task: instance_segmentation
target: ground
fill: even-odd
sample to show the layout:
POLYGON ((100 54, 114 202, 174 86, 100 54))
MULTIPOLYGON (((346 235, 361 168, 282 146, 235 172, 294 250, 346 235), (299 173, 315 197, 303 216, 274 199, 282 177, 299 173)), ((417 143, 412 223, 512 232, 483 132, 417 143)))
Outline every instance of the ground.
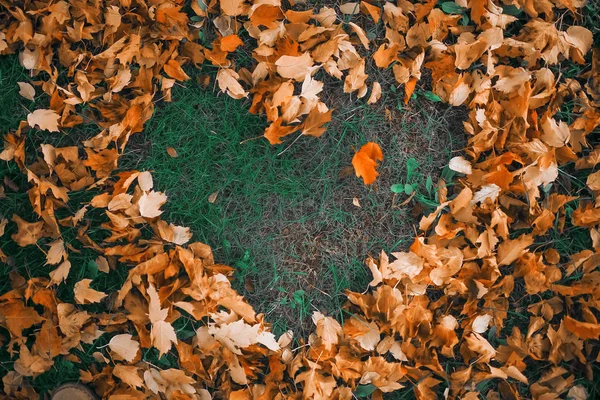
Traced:
MULTIPOLYGON (((167 220, 190 227, 195 239, 212 245, 218 261, 236 267, 235 286, 273 325, 276 334, 292 328, 297 337, 305 337, 313 329, 310 316, 316 309, 343 320, 344 289, 364 291, 371 278, 363 262, 368 254, 406 249, 415 234, 414 200, 405 203, 408 195, 389 190, 393 184, 410 184, 424 197, 435 200, 434 187, 450 157, 462 148, 462 112, 428 100, 423 88, 407 106, 402 103, 403 93, 384 90, 384 101, 372 106, 346 94, 333 84, 327 88, 328 97, 324 100, 335 109, 329 129, 321 138, 305 137, 273 147, 261 136, 266 123, 263 118, 248 113, 249 102, 233 100, 209 86, 206 90, 191 81, 183 87, 175 88, 172 103, 159 103, 144 132, 134 137, 121 162, 121 169, 152 170, 157 188, 168 195, 167 220), (382 145, 385 156, 377 183, 367 188, 353 173, 350 161, 355 151, 369 140, 382 145), (176 159, 167 153, 169 146, 177 152, 176 159), (208 200, 211 195, 217 196, 213 203, 208 200)), ((29 101, 19 96, 16 82, 27 79, 14 56, 0 59, 2 103, 11 105, 0 114, 1 134, 14 129, 32 106, 29 101)), ((30 215, 26 194, 8 190, 0 215, 10 219, 13 213, 30 215)), ((70 145, 76 136, 94 134, 96 127, 88 126, 67 134, 44 134, 43 140, 58 146, 70 145)), ((14 166, 0 172, 21 188, 26 188, 26 183, 14 166)), ((38 262, 23 254, 16 259, 43 269, 43 259, 38 262)), ((2 247, 9 254, 10 236, 6 234, 2 247)), ((90 261, 82 257, 82 269, 90 261)))

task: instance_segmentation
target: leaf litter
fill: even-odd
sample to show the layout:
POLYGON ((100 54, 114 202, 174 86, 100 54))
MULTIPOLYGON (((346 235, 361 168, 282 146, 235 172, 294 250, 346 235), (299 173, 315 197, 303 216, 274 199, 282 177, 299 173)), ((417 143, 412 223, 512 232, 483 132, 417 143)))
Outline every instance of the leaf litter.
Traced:
MULTIPOLYGON (((16 131, 6 134, 0 159, 17 164, 30 184, 28 195, 38 220, 30 222, 14 214, 12 221, 19 228, 12 238, 20 247, 38 246, 47 253, 49 277, 24 277, 13 271, 9 274, 12 290, 0 296, 0 323, 9 334, 0 340, 14 362, 3 378, 4 394, 16 398, 37 397, 29 381, 51 369, 59 356, 79 365, 81 379, 105 398, 144 398, 158 394, 167 398, 292 399, 343 399, 411 389, 418 400, 440 396, 469 399, 588 397, 580 376, 593 380, 591 364, 598 359, 599 272, 596 249, 600 248, 597 178, 591 174, 587 181, 589 196, 572 197, 557 184, 562 166, 574 163, 576 169, 593 169, 600 160, 589 139, 600 122, 600 50, 591 50, 594 39, 588 28, 554 23, 584 6, 586 1, 445 1, 439 8, 436 1, 362 2, 313 10, 284 6, 277 0, 191 2, 189 11, 179 0, 36 1, 1 1, 0 53, 18 53, 21 65, 31 73, 32 83, 20 83, 21 95, 31 101, 39 90, 50 98, 49 107, 32 110, 16 131), (215 262, 209 246, 193 241, 190 230, 161 220, 167 195, 153 190, 149 172, 117 171, 119 159, 131 136, 139 132, 152 115, 156 99, 170 101, 172 86, 191 80, 183 67, 209 64, 217 68, 217 87, 235 99, 251 98, 251 112, 265 115, 269 123, 264 136, 275 145, 291 135, 320 137, 334 111, 320 99, 325 74, 343 82, 343 91, 373 104, 381 98, 382 86, 365 72, 366 60, 371 58, 377 67, 392 70, 397 84, 404 86, 404 103, 409 102, 424 69, 431 71, 434 95, 446 103, 470 110, 464 126, 469 141, 463 157, 453 158, 449 167, 459 174, 452 193, 439 189, 437 209, 420 220, 420 231, 408 251, 366 259, 373 278, 366 293, 347 292, 349 317, 342 323, 317 311, 313 315, 315 333, 294 343, 292 331, 276 338, 263 318, 229 284, 233 269, 215 262), (71 273, 74 245, 64 246, 63 232, 76 227, 79 245, 96 251, 103 273, 110 273, 116 264, 129 266, 124 284, 112 295, 94 289, 89 278, 75 284, 75 304, 61 301, 55 291, 71 273), (34 131, 63 132, 84 122, 81 111, 84 104, 101 130, 78 147, 42 146, 43 157, 32 163, 26 152, 27 135, 34 131), (589 230, 592 248, 564 257, 551 247, 533 245, 551 229, 563 233, 566 223, 589 230), (519 327, 510 321, 512 294, 519 288, 538 298, 523 311, 528 323, 519 327), (73 193, 88 189, 101 190, 79 212, 58 220, 55 211, 66 208, 73 193), (91 221, 86 220, 87 208, 101 211, 108 237, 97 243, 90 237, 91 221), (144 348, 177 357, 177 368, 162 368, 145 361, 144 348), (586 66, 578 77, 564 77, 551 67, 568 61, 586 66), (193 338, 179 338, 173 325, 182 318, 196 322, 193 338), (236 50, 245 43, 251 45, 252 67, 237 67, 236 50), (386 32, 374 37, 356 22, 369 18, 386 32), (84 363, 77 350, 91 347, 95 363, 84 363), (91 305, 106 301, 109 312, 95 312, 91 305), (568 123, 558 116, 565 107, 573 118, 568 123), (111 337, 106 348, 94 346, 101 337, 111 337)), ((353 165, 366 184, 374 182, 383 153, 379 145, 370 142, 356 153, 353 165)))

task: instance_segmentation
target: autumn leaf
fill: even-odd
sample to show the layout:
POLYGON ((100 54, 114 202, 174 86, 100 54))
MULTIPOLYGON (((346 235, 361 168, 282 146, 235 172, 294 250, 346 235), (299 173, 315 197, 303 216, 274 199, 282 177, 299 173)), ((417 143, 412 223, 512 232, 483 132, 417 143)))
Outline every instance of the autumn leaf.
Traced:
POLYGON ((17 82, 18 85, 20 89, 19 94, 20 95, 25 98, 29 100, 33 101, 35 97, 35 91, 34 87, 30 84, 25 82, 17 82))
POLYGON ((175 60, 171 58, 163 67, 165 73, 170 77, 174 79, 182 81, 189 80, 190 78, 182 69, 180 63, 175 60))
POLYGON ((228 52, 232 52, 236 50, 239 46, 243 45, 243 43, 241 39, 240 39, 238 35, 233 34, 223 37, 221 40, 221 49, 224 51, 228 52))
POLYGON ((293 56, 283 55, 274 63, 277 67, 277 73, 282 77, 299 81, 303 80, 309 70, 313 65, 313 60, 309 52, 306 52, 298 56, 293 56))
POLYGON ((31 307, 26 307, 19 299, 18 300, 0 303, 0 311, 2 316, 0 319, 0 325, 7 329, 10 333, 12 337, 21 337, 22 331, 34 325, 44 321, 44 319, 31 307))
POLYGON ((64 241, 61 239, 50 243, 50 248, 46 256, 46 264, 50 264, 54 265, 60 263, 62 260, 67 258, 67 256, 64 245, 64 241))
POLYGON ((217 81, 220 88, 222 92, 226 93, 233 98, 238 99, 244 98, 248 96, 248 92, 245 91, 239 82, 239 76, 233 69, 224 68, 219 70, 217 74, 217 81))
POLYGON ((526 250, 533 242, 533 237, 529 235, 523 235, 518 238, 513 240, 508 240, 503 242, 498 246, 497 255, 498 265, 501 266, 505 265, 509 265, 521 257, 527 250, 526 250))
POLYGON ((325 112, 319 111, 316 106, 309 113, 302 125, 302 134, 311 136, 320 137, 324 133, 326 129, 323 125, 331 121, 332 110, 325 112))
POLYGON ((376 171, 377 161, 383 161, 383 154, 379 145, 373 142, 368 142, 367 144, 363 145, 359 151, 353 156, 352 163, 357 177, 362 177, 365 184, 369 185, 376 181, 376 177, 380 174, 376 171))
POLYGON ((172 345, 177 343, 177 337, 174 329, 172 325, 164 320, 168 317, 169 310, 161 308, 159 296, 152 284, 150 284, 147 289, 150 299, 149 303, 148 316, 152 325, 150 336, 153 346, 157 348, 161 356, 166 353, 171 349, 172 345))
POLYGON ((41 130, 46 130, 50 132, 59 132, 58 123, 60 116, 55 111, 46 109, 39 109, 27 115, 27 122, 33 129, 36 125, 41 130))
POLYGON ((113 370, 113 375, 117 377, 122 381, 128 385, 133 388, 140 387, 144 387, 144 382, 143 378, 139 374, 139 367, 135 366, 129 366, 121 364, 116 364, 113 370))
POLYGON ((106 293, 101 292, 93 289, 89 287, 92 280, 90 279, 82 279, 75 284, 74 289, 74 294, 76 302, 79 304, 97 303, 107 296, 106 293))
POLYGON ((136 356, 140 346, 138 342, 132 339, 132 335, 128 334, 119 334, 112 337, 108 344, 109 348, 119 356, 128 362, 132 362, 136 356))
POLYGON ((281 138, 285 137, 298 130, 300 128, 297 126, 288 126, 282 125, 282 118, 278 118, 278 119, 270 124, 267 128, 264 133, 265 138, 269 141, 270 144, 278 144, 282 143, 281 138))
POLYGON ((593 339, 597 340, 600 336, 600 324, 596 323, 584 322, 576 320, 569 316, 566 316, 564 319, 565 326, 568 330, 576 335, 582 339, 593 339))
POLYGON ((159 208, 167 201, 167 197, 161 192, 152 191, 143 194, 138 201, 139 210, 142 217, 151 218, 157 217, 162 214, 163 211, 159 208))
POLYGON ((449 163, 449 168, 454 171, 467 175, 471 175, 472 171, 471 163, 469 162, 461 156, 457 156, 457 157, 452 158, 449 163))

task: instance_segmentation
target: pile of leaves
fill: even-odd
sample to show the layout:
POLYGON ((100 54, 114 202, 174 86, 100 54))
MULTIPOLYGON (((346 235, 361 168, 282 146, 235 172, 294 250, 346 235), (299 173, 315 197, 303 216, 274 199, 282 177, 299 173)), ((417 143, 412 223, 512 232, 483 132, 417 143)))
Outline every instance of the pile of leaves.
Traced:
MULTIPOLYGON (((19 227, 12 239, 18 246, 45 251, 49 272, 42 276, 21 276, 16 268, 9 274, 12 290, 0 295, 1 344, 14 360, 3 377, 5 395, 12 398, 36 398, 30 380, 50 370, 58 359, 66 359, 80 367, 80 379, 105 398, 234 399, 347 399, 413 389, 415 398, 508 399, 586 398, 593 376, 592 364, 599 359, 600 243, 600 172, 591 173, 576 197, 560 179, 566 168, 591 171, 600 161, 600 147, 592 148, 591 135, 600 123, 600 51, 590 52, 594 39, 590 30, 564 21, 576 21, 585 0, 489 0, 358 2, 314 10, 299 2, 222 0, 184 2, 179 0, 0 0, 0 54, 16 53, 34 81, 20 84, 22 96, 32 99, 46 94, 49 105, 31 112, 17 130, 6 135, 0 159, 17 164, 30 183, 29 198, 38 220, 28 221, 16 215, 0 223, 0 236, 9 222, 19 227), (235 98, 252 97, 251 112, 263 113, 270 122, 264 135, 274 145, 289 136, 321 136, 333 110, 320 100, 325 78, 342 80, 345 93, 377 103, 383 87, 364 72, 370 63, 392 71, 408 102, 425 67, 432 74, 433 93, 446 103, 468 108, 466 157, 452 158, 449 167, 459 174, 450 194, 444 181, 439 183, 437 209, 420 220, 419 233, 409 250, 366 260, 374 277, 366 293, 347 292, 349 318, 342 323, 315 311, 315 332, 307 338, 293 338, 291 331, 276 339, 263 319, 229 284, 233 269, 215 262, 207 244, 192 243, 190 230, 161 220, 166 195, 154 189, 150 172, 115 170, 131 135, 141 132, 157 101, 170 101, 172 87, 190 79, 182 66, 215 67, 218 88, 235 98), (129 269, 116 293, 98 292, 89 278, 76 283, 72 300, 59 297, 57 290, 73 271, 69 256, 83 250, 96 252, 99 272, 113 275, 124 265, 129 269), (96 136, 79 139, 79 146, 30 148, 28 138, 34 131, 64 132, 91 119, 99 128, 96 136), (591 248, 565 257, 547 243, 549 232, 560 234, 573 228, 589 230, 591 248), (176 359, 177 368, 163 369, 149 361, 151 352, 176 359), (85 191, 94 195, 80 210, 69 207, 72 194, 85 191), (583 64, 581 75, 568 78, 559 73, 561 63, 583 64), (174 326, 184 319, 195 327, 194 337, 179 338, 174 326), (252 54, 251 66, 239 67, 235 51, 242 46, 252 54), (65 231, 76 232, 76 241, 65 242, 65 231), (515 312, 526 321, 514 322, 515 312), (94 362, 82 361, 90 353, 94 362)), ((371 142, 357 153, 352 163, 367 184, 375 181, 382 150, 371 142)), ((10 262, 10 255, 0 253, 0 262, 10 262)))

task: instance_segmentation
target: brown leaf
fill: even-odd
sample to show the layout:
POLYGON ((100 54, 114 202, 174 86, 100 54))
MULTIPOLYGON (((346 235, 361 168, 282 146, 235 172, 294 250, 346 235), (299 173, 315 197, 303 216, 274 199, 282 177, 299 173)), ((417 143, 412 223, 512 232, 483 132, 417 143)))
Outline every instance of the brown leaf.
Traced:
POLYGON ((168 155, 173 158, 177 158, 178 157, 178 153, 177 152, 174 148, 170 147, 167 147, 166 152, 167 150, 168 155))

